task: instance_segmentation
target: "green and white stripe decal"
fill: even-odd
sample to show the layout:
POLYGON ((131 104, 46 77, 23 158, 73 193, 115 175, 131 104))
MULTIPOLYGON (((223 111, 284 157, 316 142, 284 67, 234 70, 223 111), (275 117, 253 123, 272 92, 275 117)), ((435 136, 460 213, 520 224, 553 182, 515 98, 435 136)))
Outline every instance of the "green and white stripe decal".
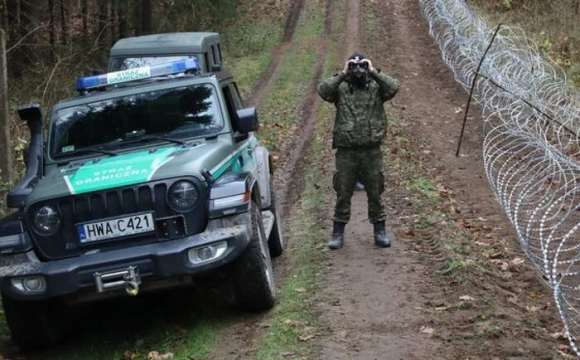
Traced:
POLYGON ((81 166, 74 174, 65 176, 64 179, 68 187, 71 194, 78 194, 101 190, 109 188, 124 186, 150 181, 157 170, 172 159, 177 148, 173 147, 168 147, 152 152, 148 151, 143 151, 112 157, 105 158, 96 163, 92 162, 81 166))
POLYGON ((257 140, 253 135, 247 143, 237 150, 231 153, 212 169, 211 168, 210 173, 214 181, 220 177, 233 165, 235 165, 238 160, 239 156, 241 156, 249 147, 253 147, 257 146, 257 140))

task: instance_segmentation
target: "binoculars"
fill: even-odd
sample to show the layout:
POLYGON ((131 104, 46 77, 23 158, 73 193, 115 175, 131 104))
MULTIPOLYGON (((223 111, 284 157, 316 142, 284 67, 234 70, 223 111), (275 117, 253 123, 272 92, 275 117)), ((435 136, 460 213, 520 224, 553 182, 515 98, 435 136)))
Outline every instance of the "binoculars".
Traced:
POLYGON ((361 69, 368 70, 368 62, 364 61, 365 62, 353 63, 352 62, 348 64, 349 69, 353 70, 354 69, 358 68, 361 69))

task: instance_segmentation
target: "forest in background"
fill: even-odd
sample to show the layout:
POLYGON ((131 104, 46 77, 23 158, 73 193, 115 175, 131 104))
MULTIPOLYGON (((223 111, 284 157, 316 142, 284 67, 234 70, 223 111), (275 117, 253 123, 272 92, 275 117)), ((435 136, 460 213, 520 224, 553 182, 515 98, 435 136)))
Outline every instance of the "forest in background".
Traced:
POLYGON ((580 20, 580 0, 466 0, 469 4, 473 5, 480 15, 494 24, 500 23, 521 26, 530 37, 537 42, 540 49, 545 55, 565 70, 569 81, 576 86, 580 88, 580 20))
MULTIPOLYGON (((256 72, 264 62, 269 62, 271 52, 282 36, 282 25, 289 7, 288 0, 90 0, 0 0, 0 26, 6 35, 10 137, 14 161, 12 181, 18 180, 24 168, 23 151, 27 146, 29 136, 27 127, 17 118, 16 111, 21 104, 36 102, 41 104, 46 115, 54 103, 75 95, 74 83, 78 77, 89 75, 92 69, 104 69, 110 48, 119 38, 156 33, 190 31, 208 31, 220 33, 224 52, 224 63, 242 84, 242 91, 246 91, 260 75, 256 72)), ((6 211, 4 206, 5 192, 12 186, 0 173, 0 215, 6 211)))

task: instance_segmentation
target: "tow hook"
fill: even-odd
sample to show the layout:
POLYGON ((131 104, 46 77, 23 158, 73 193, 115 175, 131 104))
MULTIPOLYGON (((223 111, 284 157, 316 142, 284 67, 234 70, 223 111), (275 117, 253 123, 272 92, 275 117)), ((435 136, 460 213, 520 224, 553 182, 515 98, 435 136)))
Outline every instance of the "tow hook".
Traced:
POLYGON ((141 282, 137 267, 130 267, 128 273, 124 276, 125 284, 125 290, 127 294, 131 296, 135 296, 138 294, 139 290, 139 286, 141 282))
POLYGON ((128 295, 135 296, 139 293, 139 286, 141 283, 138 267, 134 266, 129 266, 127 269, 104 273, 94 273, 95 282, 97 290, 100 293, 107 291, 115 290, 123 288, 128 295))

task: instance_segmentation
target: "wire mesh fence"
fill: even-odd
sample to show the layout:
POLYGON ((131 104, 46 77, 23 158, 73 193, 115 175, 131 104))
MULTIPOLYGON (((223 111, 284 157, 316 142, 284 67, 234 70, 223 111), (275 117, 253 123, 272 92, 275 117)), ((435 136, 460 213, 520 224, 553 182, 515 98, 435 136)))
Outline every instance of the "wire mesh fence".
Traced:
POLYGON ((476 71, 496 30, 474 14, 464 0, 418 0, 424 15, 428 22, 430 34, 440 46, 443 60, 453 72, 456 80, 468 91, 474 84, 473 97, 483 108, 484 139, 483 148, 485 171, 491 187, 513 226, 522 247, 545 281, 552 287, 555 301, 564 325, 566 335, 574 352, 580 356, 576 342, 580 335, 580 91, 566 82, 564 71, 542 56, 537 46, 519 27, 502 26, 482 63, 476 78, 476 71))

